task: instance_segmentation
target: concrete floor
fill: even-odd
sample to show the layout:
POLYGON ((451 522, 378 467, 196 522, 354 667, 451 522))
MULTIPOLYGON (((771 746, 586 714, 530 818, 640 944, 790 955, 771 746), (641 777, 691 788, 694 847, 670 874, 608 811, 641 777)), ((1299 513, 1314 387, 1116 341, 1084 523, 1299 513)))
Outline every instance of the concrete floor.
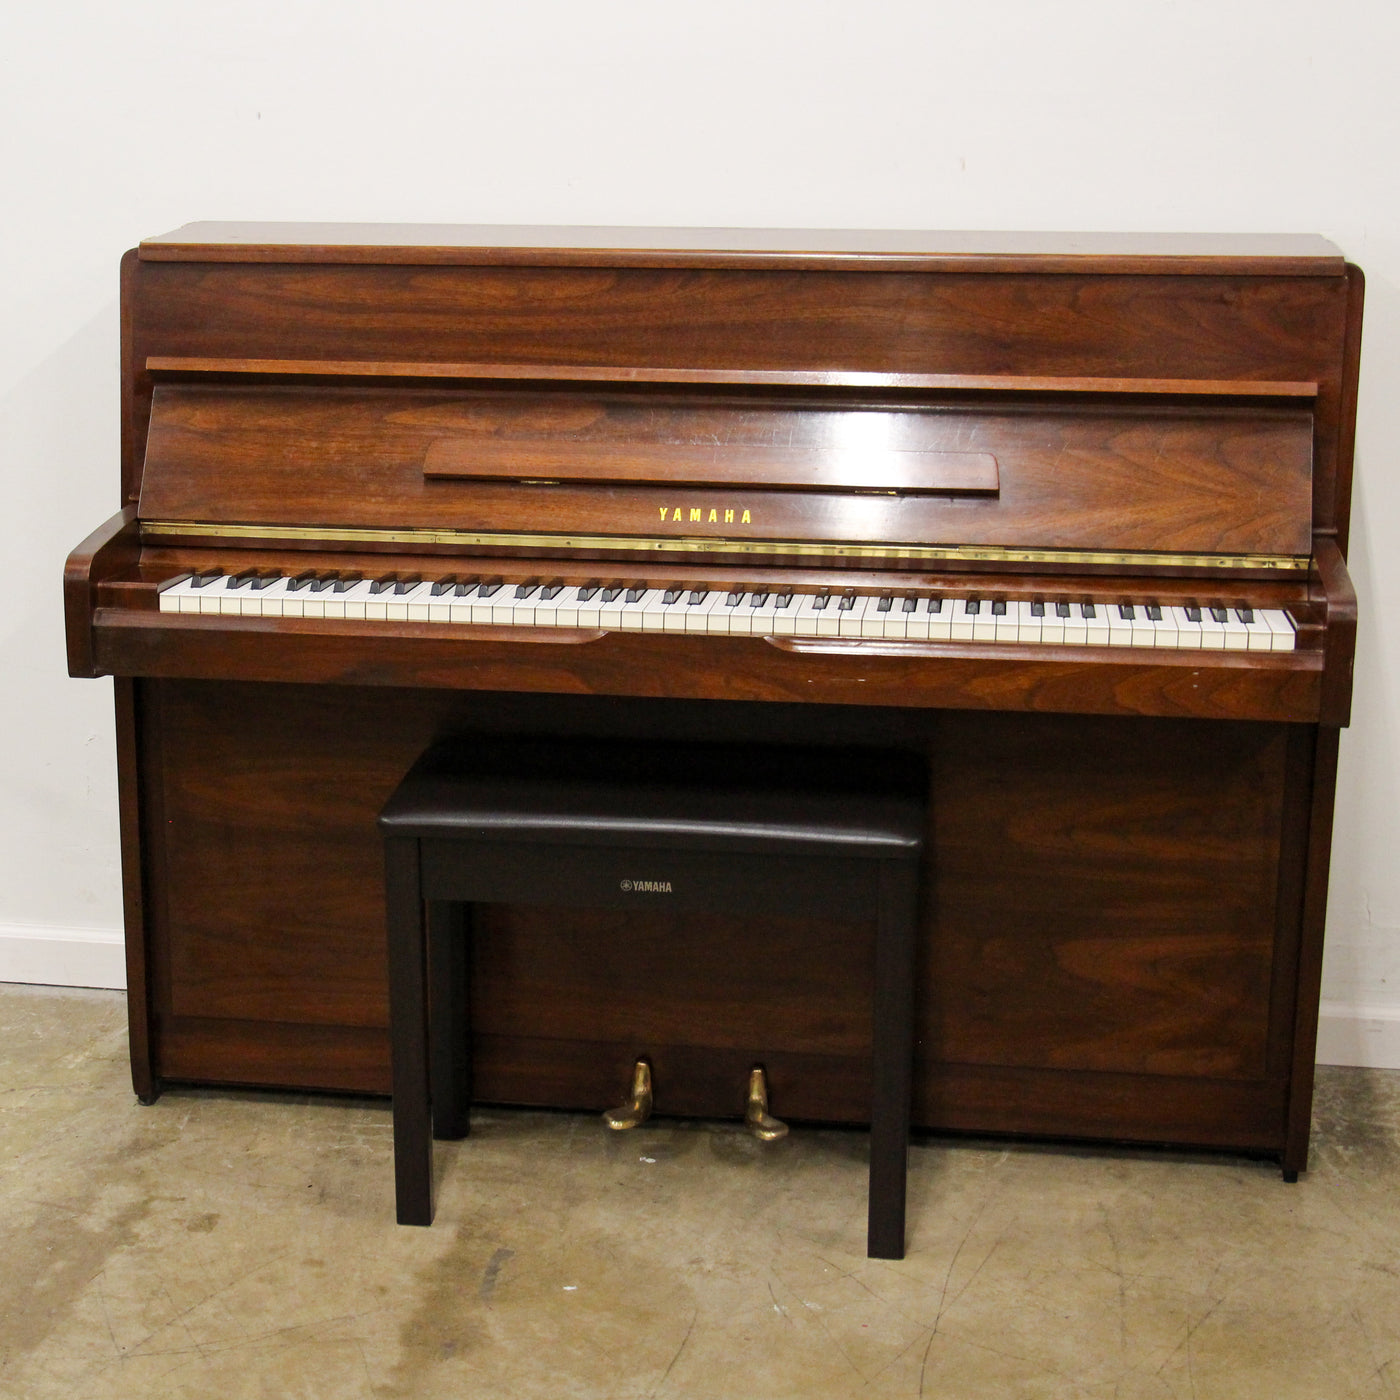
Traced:
POLYGON ((121 994, 9 987, 0 1000, 0 1396, 356 1400, 360 1397, 804 1397, 1074 1397, 1317 1400, 1400 1395, 1400 1072, 1321 1070, 1312 1172, 1288 1188, 1272 1166, 1239 1160, 969 1143, 920 1145, 912 1152, 910 1253, 901 1264, 864 1258, 865 1141, 861 1133, 801 1131, 767 1148, 730 1125, 664 1123, 616 1136, 588 1116, 482 1111, 469 1142, 439 1147, 440 1213, 431 1231, 392 1224, 389 1108, 381 1102, 176 1090, 144 1109, 130 1095, 121 994))

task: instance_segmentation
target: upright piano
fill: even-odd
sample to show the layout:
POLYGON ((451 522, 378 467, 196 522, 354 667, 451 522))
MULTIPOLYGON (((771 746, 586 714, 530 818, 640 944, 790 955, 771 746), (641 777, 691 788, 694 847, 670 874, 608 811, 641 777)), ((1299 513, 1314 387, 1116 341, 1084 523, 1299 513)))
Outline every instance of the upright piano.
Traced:
MULTIPOLYGON (((389 1076, 379 805, 434 739, 512 734, 896 747, 927 767, 931 797, 919 959, 914 1125, 930 1130, 1231 1149, 1306 1167, 1338 736, 1349 717, 1356 604, 1345 566, 1363 277, 1321 238, 196 224, 144 243, 122 261, 122 508, 68 559, 65 612, 71 673, 115 676, 133 1085, 149 1101, 170 1081, 386 1094, 389 1076)), ((761 920, 493 906, 470 971, 477 1100, 596 1109, 623 1098, 637 1056, 652 1060, 658 1113, 738 1115, 751 1065, 765 1065, 775 1113, 798 1121, 859 1122, 869 1093, 870 928, 776 916, 761 920)))

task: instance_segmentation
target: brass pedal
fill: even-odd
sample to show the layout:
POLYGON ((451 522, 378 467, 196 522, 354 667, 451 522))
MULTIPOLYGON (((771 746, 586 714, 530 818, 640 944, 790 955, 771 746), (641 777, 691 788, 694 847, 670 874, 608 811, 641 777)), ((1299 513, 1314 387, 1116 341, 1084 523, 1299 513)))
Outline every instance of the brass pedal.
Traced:
POLYGON ((774 1141, 788 1135, 788 1125, 770 1115, 768 1111, 768 1099, 765 1070, 760 1066, 756 1066, 750 1071, 745 1116, 745 1126, 754 1136, 763 1141, 774 1141))
POLYGON ((646 1121, 651 1114, 653 1103, 651 1068, 647 1059, 638 1059, 634 1065, 630 1100, 624 1104, 606 1111, 602 1116, 608 1128, 619 1131, 635 1128, 646 1121))

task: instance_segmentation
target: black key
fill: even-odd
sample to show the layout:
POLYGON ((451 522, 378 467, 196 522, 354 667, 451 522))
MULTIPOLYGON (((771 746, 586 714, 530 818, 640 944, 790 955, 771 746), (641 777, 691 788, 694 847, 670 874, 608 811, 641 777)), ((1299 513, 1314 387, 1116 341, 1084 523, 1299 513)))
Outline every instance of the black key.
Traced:
MULTIPOLYGON (((399 576, 391 573, 373 581, 370 591, 373 596, 392 590, 399 576)), ((298 586, 299 580, 293 580, 289 587, 289 591, 298 586)))
POLYGON ((731 591, 726 598, 726 606, 733 607, 737 607, 742 601, 745 594, 741 591, 731 591))
MULTIPOLYGON (((195 576, 190 570, 163 581, 158 587, 158 594, 185 582, 193 580, 195 576)), ((196 582, 193 586, 200 586, 196 582)))
POLYGON ((1189 621, 1198 624, 1202 622, 1202 610, 1196 606, 1188 606, 1184 610, 1189 621))
POLYGON ((334 584, 338 577, 338 572, 331 572, 320 576, 311 584, 310 592, 323 592, 334 584))
POLYGON ((1131 621, 1135 620, 1135 609, 1133 605, 1127 604, 1121 604, 1119 607, 1120 618, 1127 621, 1131 621))
POLYGON ((664 591, 662 601, 664 606, 672 606, 677 603, 685 591, 681 588, 672 588, 664 591))
POLYGON ((481 584, 478 589, 478 598, 489 598, 495 595, 503 587, 503 580, 497 579, 488 581, 481 584))
POLYGON ((770 595, 766 593, 754 593, 750 595, 750 603, 753 608, 759 608, 765 606, 770 595))
POLYGON ((258 591, 264 590, 280 580, 282 576, 278 571, 270 571, 259 575, 253 580, 252 585, 253 590, 258 591))
POLYGON ((1155 622, 1162 622, 1163 615, 1161 606, 1154 604, 1148 604, 1145 609, 1148 620, 1155 622))
POLYGON ((357 572, 349 572, 341 575, 334 584, 333 593, 345 593, 362 581, 362 575, 357 572))
POLYGON ((1228 622, 1228 611, 1225 607, 1211 606, 1209 609, 1212 619, 1217 623, 1224 624, 1228 622))
POLYGON ((1071 605, 1066 602, 1057 602, 1055 605, 1056 616, 1062 618, 1067 618, 1071 617, 1071 605))
POLYGON ((431 589, 431 596, 440 596, 453 590, 457 585, 459 581, 456 575, 450 575, 444 578, 434 582, 431 589))
POLYGON ((877 606, 877 611, 883 613, 891 611, 893 603, 893 597, 889 595, 884 595, 879 598, 877 606))
MULTIPOLYGON (((315 572, 308 571, 290 580, 288 584, 288 591, 300 591, 304 589, 309 589, 310 585, 315 582, 316 576, 315 572)), ((386 579, 377 581, 378 586, 372 588, 371 592, 382 592, 392 585, 395 575, 391 575, 386 579)))
POLYGON ((586 602, 591 601, 598 592, 601 585, 596 582, 591 582, 579 587, 577 594, 577 601, 582 602, 586 602))
POLYGON ((690 592, 687 602, 689 606, 698 606, 704 602, 709 595, 709 590, 697 588, 690 592))
POLYGON ((524 582, 517 587, 514 594, 515 598, 522 600, 530 597, 536 591, 539 586, 539 581, 532 579, 524 582))
POLYGON ((928 599, 926 611, 928 615, 936 615, 942 612, 943 599, 936 597, 931 597, 928 599))
POLYGON ((475 591, 479 582, 479 578, 472 578, 458 583, 453 591, 455 596, 462 597, 468 596, 475 591))
POLYGON ((612 603, 623 594, 623 586, 618 584, 611 584, 604 588, 601 595, 601 602, 607 604, 612 603))
POLYGON ((540 601, 550 601, 560 593, 564 586, 561 582, 556 581, 544 586, 540 591, 540 601))
POLYGON ((1046 606, 1043 601, 1035 600, 1031 604, 1031 615, 1038 618, 1043 618, 1046 614, 1046 606))
POLYGON ((993 616, 1005 616, 1007 612, 1007 604, 1005 600, 993 600, 991 604, 991 612, 993 616))
POLYGON ((648 590, 645 585, 640 584, 636 584, 626 591, 625 602, 630 605, 634 605, 640 602, 648 590))
POLYGON ((257 576, 257 570, 250 569, 233 576, 228 583, 228 589, 232 590, 249 586, 257 576))
POLYGON ((980 599, 974 597, 967 600, 965 606, 965 611, 967 615, 973 616, 980 615, 981 604, 980 599))
POLYGON ((907 596, 902 599, 901 609, 905 614, 916 613, 919 599, 915 596, 907 596))
POLYGON ((778 596, 775 602, 776 609, 781 610, 788 608, 791 604, 794 596, 792 592, 788 592, 778 596))
POLYGON ((395 595, 403 595, 415 589, 422 581, 421 575, 413 574, 404 576, 395 582, 394 591, 395 595))
POLYGON ((1255 620, 1253 608, 1244 607, 1236 609, 1236 615, 1238 619, 1242 624, 1249 625, 1253 624, 1255 620))
POLYGON ((848 611, 853 610, 856 602, 856 594, 848 593, 842 596, 839 603, 839 611, 848 611))
POLYGON ((205 588, 224 576, 224 572, 221 568, 193 575, 191 582, 191 588, 205 588))
POLYGON ((812 607, 814 611, 821 611, 825 610, 830 600, 831 595, 827 594, 818 594, 813 597, 812 607))
POLYGON ((1095 605, 1091 603, 1086 603, 1081 605, 1081 614, 1083 618, 1089 619, 1096 618, 1097 614, 1095 605))

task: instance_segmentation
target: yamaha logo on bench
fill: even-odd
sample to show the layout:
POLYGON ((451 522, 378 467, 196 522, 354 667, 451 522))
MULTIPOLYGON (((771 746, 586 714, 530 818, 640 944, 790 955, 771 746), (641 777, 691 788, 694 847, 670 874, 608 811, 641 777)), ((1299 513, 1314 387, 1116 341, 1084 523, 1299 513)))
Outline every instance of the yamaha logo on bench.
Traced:
POLYGON ((636 880, 622 879, 620 883, 620 889, 624 892, 659 893, 669 894, 673 892, 671 881, 643 880, 636 880))

